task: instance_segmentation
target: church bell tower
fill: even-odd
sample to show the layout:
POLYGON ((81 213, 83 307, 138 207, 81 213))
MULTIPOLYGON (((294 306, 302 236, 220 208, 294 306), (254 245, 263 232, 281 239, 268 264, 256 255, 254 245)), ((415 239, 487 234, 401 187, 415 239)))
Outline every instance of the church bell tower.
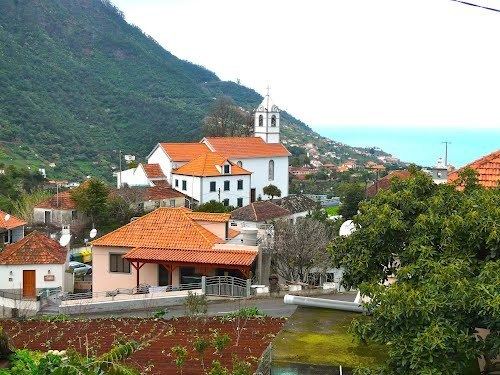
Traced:
POLYGON ((280 114, 279 109, 272 101, 269 95, 269 87, 268 91, 262 102, 257 109, 255 113, 254 124, 254 136, 262 138, 266 143, 280 143, 280 114))

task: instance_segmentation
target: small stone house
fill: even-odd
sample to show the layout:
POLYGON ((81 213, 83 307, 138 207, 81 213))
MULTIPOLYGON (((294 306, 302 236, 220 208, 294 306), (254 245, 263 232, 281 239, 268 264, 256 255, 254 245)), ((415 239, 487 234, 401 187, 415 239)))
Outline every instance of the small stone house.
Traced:
POLYGON ((77 210, 76 203, 72 198, 69 191, 64 191, 57 194, 42 202, 35 206, 33 214, 33 219, 35 224, 50 224, 59 226, 64 225, 82 225, 88 222, 88 218, 82 213, 77 210))

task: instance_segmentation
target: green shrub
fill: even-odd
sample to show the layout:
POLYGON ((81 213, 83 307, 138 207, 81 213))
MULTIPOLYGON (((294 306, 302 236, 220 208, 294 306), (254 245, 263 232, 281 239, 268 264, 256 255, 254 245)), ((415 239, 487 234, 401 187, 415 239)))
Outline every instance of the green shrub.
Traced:
POLYGON ((202 315, 206 315, 208 308, 208 303, 205 294, 199 295, 193 292, 189 291, 184 303, 186 315, 190 317, 202 315))

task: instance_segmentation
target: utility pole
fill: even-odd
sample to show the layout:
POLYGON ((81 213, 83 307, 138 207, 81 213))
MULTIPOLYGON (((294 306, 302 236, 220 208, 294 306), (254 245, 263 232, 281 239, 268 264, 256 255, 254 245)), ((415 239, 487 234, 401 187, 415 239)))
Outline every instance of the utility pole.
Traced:
POLYGON ((445 157, 444 162, 446 168, 448 165, 448 145, 452 143, 449 141, 444 141, 441 143, 445 144, 445 157))
POLYGON ((119 153, 119 188, 122 188, 122 175, 121 177, 122 169, 122 152, 120 148, 119 153))
POLYGON ((221 193, 221 190, 219 186, 218 191, 218 200, 219 204, 221 201, 220 197, 221 193))

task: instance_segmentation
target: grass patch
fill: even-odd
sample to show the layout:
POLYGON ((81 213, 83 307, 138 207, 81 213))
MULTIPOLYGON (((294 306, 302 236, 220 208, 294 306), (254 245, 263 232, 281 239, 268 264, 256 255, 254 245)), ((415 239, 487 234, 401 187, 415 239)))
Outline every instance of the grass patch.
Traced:
POLYGON ((330 206, 332 207, 328 207, 324 208, 324 209, 328 215, 329 216, 334 216, 339 215, 340 207, 341 206, 330 206))

